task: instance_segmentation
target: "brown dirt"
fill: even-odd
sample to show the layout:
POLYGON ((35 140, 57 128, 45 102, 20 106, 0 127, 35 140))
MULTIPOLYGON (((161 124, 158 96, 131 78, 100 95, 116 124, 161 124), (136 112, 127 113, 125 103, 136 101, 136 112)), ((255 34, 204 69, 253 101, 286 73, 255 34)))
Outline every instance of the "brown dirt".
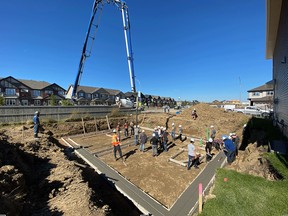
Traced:
MULTIPOLYGON (((113 189, 97 174, 92 169, 75 166, 75 161, 82 163, 69 149, 60 144, 59 137, 83 133, 82 122, 67 122, 62 124, 52 123, 46 123, 40 139, 35 141, 32 137, 33 129, 31 124, 17 126, 3 127, 0 131, 0 191, 0 212, 9 215, 128 215, 139 215, 140 213, 131 203, 113 189)), ((186 168, 171 162, 167 162, 169 157, 182 147, 186 148, 188 141, 181 143, 178 139, 167 153, 162 153, 157 157, 153 158, 149 149, 144 153, 139 152, 137 147, 133 146, 123 149, 123 153, 127 156, 126 166, 120 161, 113 161, 112 153, 101 156, 102 159, 145 191, 167 206, 171 206, 175 200, 204 167, 206 163, 200 164, 200 169, 187 171, 186 168)), ((226 113, 221 109, 211 107, 205 104, 199 104, 195 107, 199 116, 197 120, 192 120, 191 115, 192 107, 176 115, 169 115, 164 113, 139 115, 139 122, 142 127, 153 128, 158 125, 163 126, 167 125, 169 131, 172 121, 177 126, 182 123, 185 135, 205 139, 207 131, 212 124, 217 131, 217 138, 221 138, 222 134, 228 134, 232 131, 241 136, 243 124, 248 121, 249 117, 236 113, 226 113)), ((249 145, 245 152, 240 152, 236 162, 229 167, 238 171, 273 179, 267 164, 261 156, 265 149, 257 148, 253 145, 249 145)), ((88 137, 80 138, 76 141, 82 141, 88 145, 95 144, 92 150, 97 151, 102 148, 110 147, 110 138, 104 135, 96 139, 103 146, 99 146, 88 137)), ((95 121, 85 121, 85 132, 95 131, 95 121)), ((123 124, 125 119, 131 120, 133 116, 113 119, 110 126, 114 128, 117 122, 123 124)), ((107 124, 105 120, 97 120, 98 130, 107 129, 107 124)), ((186 153, 182 153, 177 159, 186 161, 186 153)), ((196 143, 199 152, 203 153, 200 142, 196 143)), ((147 131, 148 136, 152 134, 147 131)), ((151 146, 146 144, 146 148, 151 146)))

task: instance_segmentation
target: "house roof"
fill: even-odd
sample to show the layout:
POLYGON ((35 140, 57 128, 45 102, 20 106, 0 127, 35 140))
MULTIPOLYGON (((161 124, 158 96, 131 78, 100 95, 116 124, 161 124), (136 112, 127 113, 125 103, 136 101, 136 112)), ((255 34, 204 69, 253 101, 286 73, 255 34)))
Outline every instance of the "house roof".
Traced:
POLYGON ((276 42, 277 35, 280 17, 281 10, 282 4, 282 0, 267 0, 266 3, 266 57, 267 59, 271 59, 273 56, 275 46, 276 42))
POLYGON ((100 89, 101 88, 96 87, 84 86, 78 86, 77 91, 77 92, 82 91, 86 92, 87 93, 92 93, 100 89))
POLYGON ((274 89, 274 87, 273 80, 272 80, 268 82, 263 85, 247 91, 250 92, 257 92, 261 91, 259 92, 264 91, 273 91, 274 89))
POLYGON ((49 83, 44 81, 27 80, 21 79, 16 79, 18 80, 24 84, 32 89, 37 89, 39 90, 44 88, 52 84, 49 83))
POLYGON ((122 92, 119 90, 114 89, 110 89, 104 88, 104 90, 105 90, 111 95, 117 95, 122 92))

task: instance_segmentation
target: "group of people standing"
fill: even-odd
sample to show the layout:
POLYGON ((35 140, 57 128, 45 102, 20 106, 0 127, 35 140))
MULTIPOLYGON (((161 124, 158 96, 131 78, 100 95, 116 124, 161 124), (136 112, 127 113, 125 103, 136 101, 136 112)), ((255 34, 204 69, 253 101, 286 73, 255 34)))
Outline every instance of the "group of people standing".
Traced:
MULTIPOLYGON (((213 157, 212 149, 216 149, 218 151, 223 150, 227 157, 227 161, 230 165, 233 162, 238 154, 239 137, 234 133, 232 133, 228 136, 223 136, 222 139, 216 139, 216 131, 213 125, 210 125, 210 136, 206 143, 205 148, 206 158, 206 162, 209 162, 213 157)), ((184 141, 183 137, 183 130, 182 125, 179 125, 178 138, 176 135, 176 128, 174 123, 172 123, 171 128, 170 134, 165 127, 161 126, 155 127, 150 140, 150 143, 152 147, 152 157, 158 156, 160 152, 168 152, 168 142, 169 134, 174 142, 177 138, 182 142, 184 141)), ((148 141, 148 137, 143 129, 141 131, 139 125, 134 125, 132 121, 128 126, 128 122, 125 122, 123 126, 124 128, 124 135, 125 137, 129 136, 129 126, 130 128, 130 135, 134 137, 134 145, 140 144, 138 151, 145 152, 145 145, 148 141)), ((199 167, 201 154, 200 154, 195 151, 194 138, 191 138, 189 144, 187 145, 188 155, 188 161, 187 168, 189 171, 192 166, 198 169, 199 167)), ((120 146, 120 125, 119 123, 114 131, 113 129, 114 134, 112 137, 112 144, 114 147, 114 156, 117 161, 116 152, 118 151, 120 155, 120 158, 122 158, 122 152, 120 146)))

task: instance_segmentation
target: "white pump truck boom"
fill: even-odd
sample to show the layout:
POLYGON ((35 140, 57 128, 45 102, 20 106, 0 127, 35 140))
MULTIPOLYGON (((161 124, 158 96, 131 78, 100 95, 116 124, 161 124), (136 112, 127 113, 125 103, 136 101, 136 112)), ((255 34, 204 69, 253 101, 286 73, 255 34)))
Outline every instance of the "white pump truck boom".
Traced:
MULTIPOLYGON (((124 34, 126 47, 127 58, 128 62, 128 66, 130 77, 130 82, 133 93, 136 92, 134 71, 133 58, 132 46, 130 28, 130 22, 129 18, 128 9, 126 3, 120 0, 94 0, 94 2, 90 20, 83 47, 81 57, 77 74, 72 93, 72 99, 75 99, 78 86, 79 86, 80 81, 83 71, 86 58, 90 56, 98 27, 98 25, 94 19, 96 15, 98 9, 101 13, 105 2, 106 4, 112 3, 118 7, 121 11, 124 30, 124 34), (87 50, 88 43, 91 49, 87 50)), ((133 102, 129 101, 129 99, 119 99, 117 104, 128 107, 133 107, 133 102)))

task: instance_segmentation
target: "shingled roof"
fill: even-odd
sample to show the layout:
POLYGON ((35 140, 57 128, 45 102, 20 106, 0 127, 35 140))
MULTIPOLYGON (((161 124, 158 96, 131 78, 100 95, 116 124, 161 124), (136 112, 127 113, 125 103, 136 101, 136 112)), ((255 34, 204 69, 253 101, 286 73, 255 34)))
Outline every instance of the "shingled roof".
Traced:
POLYGON ((247 91, 249 92, 258 92, 269 91, 273 91, 274 89, 274 85, 273 80, 272 80, 268 82, 263 85, 250 90, 247 91))
POLYGON ((21 79, 16 79, 18 80, 24 84, 32 89, 37 89, 39 90, 44 88, 52 84, 49 83, 44 81, 27 80, 21 79))

